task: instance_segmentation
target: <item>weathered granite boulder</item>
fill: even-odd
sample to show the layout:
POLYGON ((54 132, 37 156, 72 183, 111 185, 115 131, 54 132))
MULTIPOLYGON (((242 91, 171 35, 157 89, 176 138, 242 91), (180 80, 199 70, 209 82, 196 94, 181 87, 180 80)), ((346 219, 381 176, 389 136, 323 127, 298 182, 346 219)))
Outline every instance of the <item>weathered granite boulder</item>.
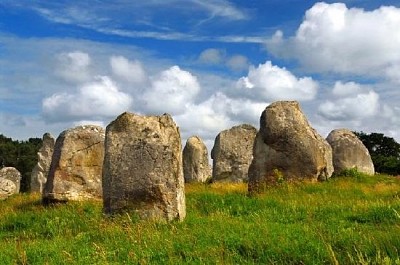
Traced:
POLYGON ((193 136, 188 138, 185 146, 183 150, 183 170, 185 182, 189 183, 190 182, 198 182, 203 183, 207 181, 211 176, 211 168, 209 164, 207 147, 201 139, 201 138, 197 136, 193 136))
POLYGON ((374 166, 370 155, 368 150, 362 142, 354 133, 347 129, 336 129, 331 132, 326 139, 332 148, 333 156, 333 162, 334 170, 335 174, 340 174, 343 170, 355 168, 360 172, 372 175, 375 173, 374 166))
POLYGON ((8 179, 14 183, 16 188, 15 193, 19 193, 20 191, 21 174, 16 168, 12 167, 5 167, 1 169, 0 170, 0 178, 8 179))
POLYGON ((2 200, 6 199, 12 195, 17 193, 17 188, 14 182, 8 179, 2 178, 0 178, 0 200, 2 200))
POLYGON ((329 179, 333 173, 332 156, 332 150, 330 146, 309 124, 297 101, 280 101, 270 104, 263 112, 260 119, 260 130, 257 134, 254 146, 253 153, 254 158, 249 169, 249 192, 252 193, 261 191, 267 186, 280 181, 305 180, 315 181, 329 179))
POLYGON ((105 155, 103 170, 103 194, 104 212, 108 214, 127 212, 135 213, 142 219, 149 219, 161 221, 183 220, 186 214, 183 171, 182 166, 182 151, 180 133, 171 116, 167 114, 160 116, 142 116, 131 113, 124 113, 108 125, 106 130, 105 155))
POLYGON ((248 169, 251 163, 253 155, 252 150, 257 130, 255 127, 247 124, 242 124, 223 131, 217 135, 211 154, 213 161, 212 182, 248 182, 248 169))
POLYGON ((43 194, 43 199, 44 203, 55 202, 65 202, 71 200, 77 201, 89 199, 101 199, 102 195, 102 186, 101 182, 104 153, 104 146, 105 132, 102 127, 90 125, 80 126, 62 132, 56 141, 53 154, 49 173, 43 194))
POLYGON ((31 192, 35 192, 42 193, 46 182, 50 167, 52 156, 54 150, 55 140, 53 136, 48 133, 44 133, 43 138, 42 146, 39 150, 37 154, 38 160, 37 164, 32 171, 31 176, 31 182, 30 186, 31 192))

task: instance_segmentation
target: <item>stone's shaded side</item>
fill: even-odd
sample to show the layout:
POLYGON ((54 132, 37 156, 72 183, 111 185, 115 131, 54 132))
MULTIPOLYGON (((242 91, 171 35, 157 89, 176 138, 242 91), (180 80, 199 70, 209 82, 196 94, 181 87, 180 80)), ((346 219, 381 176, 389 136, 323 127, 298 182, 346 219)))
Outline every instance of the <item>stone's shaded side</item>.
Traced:
POLYGON ((104 212, 108 214, 127 212, 136 213, 141 219, 166 220, 184 220, 186 213, 183 172, 182 167, 182 151, 180 133, 171 116, 167 114, 160 116, 142 116, 131 113, 124 113, 108 125, 106 130, 105 155, 103 170, 103 194, 104 212))
POLYGON ((257 129, 252 126, 244 123, 243 125, 235 126, 227 130, 221 132, 217 135, 211 154, 213 161, 212 182, 226 181, 227 182, 247 182, 248 178, 248 169, 252 160, 252 151, 257 129))
POLYGON ((281 181, 302 180, 312 180, 310 181, 325 180, 330 178, 333 172, 332 157, 332 150, 330 146, 309 124, 298 103, 294 101, 280 101, 271 104, 262 113, 260 120, 260 130, 256 137, 253 150, 253 160, 249 170, 249 192, 253 193, 261 191, 267 186, 281 181))
POLYGON ((19 193, 20 191, 21 174, 16 168, 12 167, 5 167, 1 169, 0 170, 0 178, 6 179, 12 181, 15 185, 15 193, 19 193))
POLYGON ((370 155, 368 150, 362 142, 354 133, 347 129, 336 129, 331 132, 326 139, 332 148, 333 156, 333 164, 335 173, 339 174, 344 170, 348 169, 355 168, 360 172, 372 175, 375 173, 374 166, 370 155))
POLYGON ((43 200, 45 203, 52 202, 65 202, 71 200, 77 201, 91 199, 101 199, 102 195, 102 186, 101 182, 104 153, 104 146, 105 132, 102 127, 91 125, 86 125, 67 130, 61 133, 56 141, 48 177, 43 194, 43 200))
POLYGON ((12 195, 17 193, 17 188, 14 182, 8 179, 2 178, 0 178, 0 200, 4 200, 6 199, 12 195))
POLYGON ((183 168, 184 178, 186 183, 193 182, 198 182, 203 183, 207 181, 211 176, 211 168, 209 164, 208 157, 208 153, 207 148, 199 136, 191 136, 187 141, 185 146, 183 150, 183 168))
POLYGON ((38 162, 32 171, 31 176, 31 192, 35 192, 42 193, 48 176, 51 163, 52 155, 54 150, 55 140, 53 136, 48 133, 44 133, 43 138, 42 146, 39 150, 37 154, 38 158, 38 162))

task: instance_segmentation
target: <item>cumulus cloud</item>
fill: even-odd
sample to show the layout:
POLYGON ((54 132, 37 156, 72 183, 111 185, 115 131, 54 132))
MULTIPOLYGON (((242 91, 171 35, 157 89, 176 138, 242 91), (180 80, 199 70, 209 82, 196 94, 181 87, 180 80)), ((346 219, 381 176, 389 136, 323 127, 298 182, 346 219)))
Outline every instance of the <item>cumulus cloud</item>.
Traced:
POLYGON ((318 89, 318 83, 309 77, 298 78, 289 71, 274 65, 269 61, 264 64, 260 64, 257 68, 253 66, 250 67, 248 75, 239 79, 237 83, 237 92, 241 94, 243 93, 254 99, 264 101, 289 100, 297 100, 301 101, 314 99, 318 89))
POLYGON ((365 118, 371 117, 377 114, 379 109, 379 95, 371 89, 362 86, 353 82, 346 83, 336 82, 336 83, 332 91, 334 98, 333 100, 327 100, 320 104, 318 109, 318 113, 327 120, 340 121, 344 121, 361 120, 365 118))
POLYGON ((91 78, 89 68, 91 61, 89 54, 79 51, 73 51, 75 52, 62 53, 57 56, 56 74, 63 78, 65 80, 69 82, 76 83, 88 81, 91 78))
MULTIPOLYGON (((385 76, 393 79, 393 73, 390 69, 400 67, 400 33, 398 29, 400 24, 400 9, 392 6, 383 6, 370 12, 357 8, 349 8, 343 3, 328 4, 323 2, 319 2, 306 12, 304 19, 294 36, 285 39, 282 32, 278 31, 267 43, 267 47, 275 56, 298 59, 303 66, 310 71, 323 72, 333 72, 343 74, 355 74, 373 76, 385 76)), ((399 73, 394 76, 398 79, 399 73)))
POLYGON ((125 80, 126 81, 134 83, 143 83, 147 81, 147 75, 140 61, 136 60, 131 61, 126 58, 122 56, 112 56, 110 59, 110 65, 113 73, 117 76, 125 80))
POLYGON ((112 80, 106 76, 98 76, 95 81, 87 83, 80 87, 76 93, 65 93, 55 94, 44 99, 42 105, 43 114, 47 121, 52 122, 62 121, 91 120, 100 120, 106 117, 113 117, 129 109, 132 103, 132 98, 127 94, 121 92, 112 80))
POLYGON ((143 107, 148 111, 152 113, 162 113, 167 112, 174 115, 183 113, 189 104, 193 101, 200 90, 200 86, 196 77, 187 71, 182 70, 177 66, 173 66, 151 79, 151 85, 144 93, 142 97, 143 107))

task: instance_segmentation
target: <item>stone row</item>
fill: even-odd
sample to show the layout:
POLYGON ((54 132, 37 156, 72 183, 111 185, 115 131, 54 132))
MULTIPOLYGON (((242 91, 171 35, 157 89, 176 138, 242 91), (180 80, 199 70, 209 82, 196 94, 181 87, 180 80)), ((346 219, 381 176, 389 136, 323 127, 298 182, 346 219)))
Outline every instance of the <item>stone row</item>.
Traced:
MULTIPOLYGON (((163 220, 182 220, 185 216, 185 203, 184 182, 248 182, 249 194, 261 192, 267 187, 283 181, 322 181, 331 177, 334 171, 338 173, 343 170, 353 168, 368 174, 374 174, 374 168, 368 151, 362 143, 351 131, 344 129, 333 130, 325 140, 311 127, 300 107, 299 103, 294 101, 281 101, 269 104, 260 116, 260 130, 246 124, 232 127, 217 134, 211 153, 213 164, 212 170, 209 164, 207 147, 198 136, 189 137, 182 152, 180 132, 170 115, 166 114, 159 116, 143 116, 130 113, 123 113, 107 126, 106 131, 101 127, 92 125, 80 126, 62 132, 56 141, 48 134, 43 135, 43 144, 38 153, 38 163, 32 172, 31 181, 32 192, 41 192, 45 203, 92 199, 103 200, 104 212, 110 214, 128 211, 135 212, 140 218, 163 220)), ((10 169, 5 168, 0 171, 0 198, 5 198, 12 194, 19 192, 20 175, 11 177, 10 169)))

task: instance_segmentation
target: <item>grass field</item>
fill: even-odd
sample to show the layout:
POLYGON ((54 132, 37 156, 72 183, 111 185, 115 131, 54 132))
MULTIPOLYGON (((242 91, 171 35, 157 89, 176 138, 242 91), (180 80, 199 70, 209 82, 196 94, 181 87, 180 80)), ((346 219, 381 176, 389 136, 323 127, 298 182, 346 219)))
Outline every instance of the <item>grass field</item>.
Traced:
POLYGON ((127 214, 111 218, 103 215, 101 202, 70 203, 46 207, 42 206, 37 195, 16 195, 0 203, 0 264, 7 264, 400 264, 400 178, 384 176, 365 176, 358 174, 352 177, 335 178, 323 183, 283 183, 256 197, 248 197, 246 184, 186 185, 187 217, 184 222, 160 223, 141 221, 127 214))

